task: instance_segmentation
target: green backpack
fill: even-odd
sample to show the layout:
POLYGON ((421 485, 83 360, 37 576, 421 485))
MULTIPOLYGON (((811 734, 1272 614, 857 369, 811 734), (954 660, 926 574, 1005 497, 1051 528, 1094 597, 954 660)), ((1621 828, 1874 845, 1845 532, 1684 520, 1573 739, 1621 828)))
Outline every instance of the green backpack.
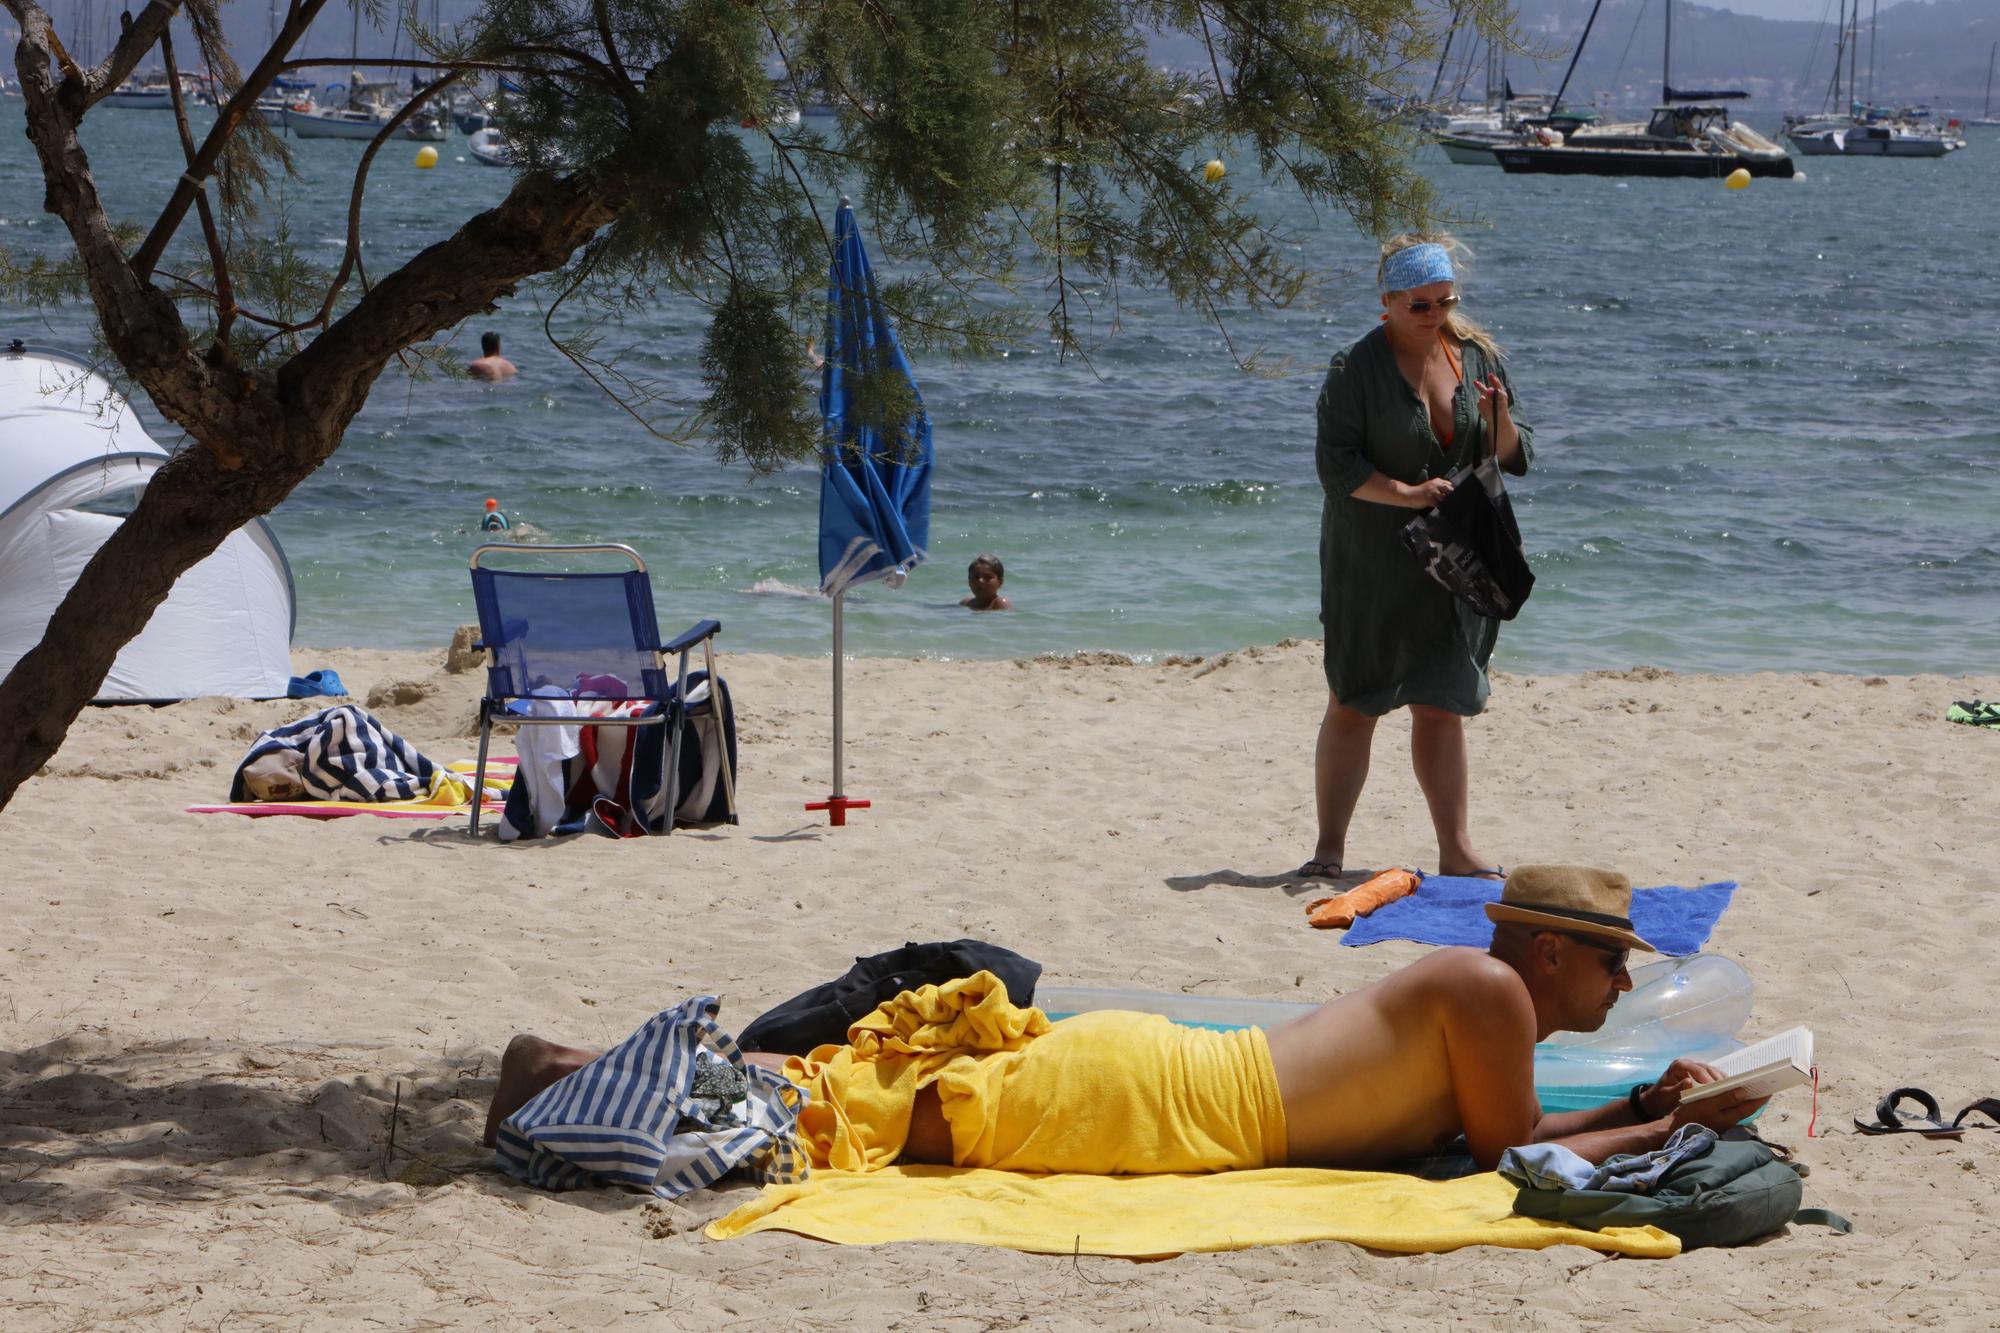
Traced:
POLYGON ((1595 1190, 1521 1188, 1513 1204, 1516 1214, 1588 1228, 1655 1226, 1680 1238, 1683 1249, 1744 1244, 1790 1223, 1826 1225, 1843 1234, 1853 1230, 1847 1219, 1821 1209, 1801 1209, 1803 1168, 1779 1158, 1768 1145, 1757 1139, 1718 1140, 1709 1152, 1670 1167, 1650 1193, 1595 1190))

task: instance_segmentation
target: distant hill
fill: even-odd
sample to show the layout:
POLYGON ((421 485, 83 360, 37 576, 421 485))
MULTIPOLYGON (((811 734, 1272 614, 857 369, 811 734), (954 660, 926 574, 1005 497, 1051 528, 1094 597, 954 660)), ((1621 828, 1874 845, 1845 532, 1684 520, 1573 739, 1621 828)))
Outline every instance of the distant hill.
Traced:
MULTIPOLYGON (((1741 88, 1754 94, 1754 106, 1765 111, 1818 108, 1826 92, 1834 60, 1832 23, 1771 20, 1736 14, 1725 7, 1675 0, 1673 73, 1676 87, 1741 88)), ((1984 95, 1989 50, 2000 37, 2000 4, 1993 0, 1907 0, 1881 8, 1874 77, 1877 101, 1927 101, 1942 110, 1978 111, 1984 95)), ((1606 0, 1570 88, 1570 98, 1634 109, 1657 99, 1660 84, 1663 0, 1606 0)), ((1554 89, 1590 8, 1590 0, 1517 0, 1521 31, 1528 44, 1564 53, 1542 65, 1514 57, 1507 73, 1516 89, 1554 89)), ((86 59, 102 58, 115 28, 103 6, 87 0, 49 0, 66 38, 83 37, 78 43, 86 59), (72 21, 88 9, 97 16, 87 33, 72 21)), ((263 48, 270 18, 262 7, 225 3, 225 28, 245 65, 263 48)), ((315 57, 347 57, 353 24, 346 6, 329 9, 306 38, 302 52, 315 57)), ((408 44, 362 21, 357 63, 410 52, 408 44)), ((1189 69, 1207 68, 1207 55, 1198 42, 1161 39, 1153 47, 1159 62, 1189 69)), ((448 24, 475 12, 474 0, 424 0, 429 21, 448 24)), ((1455 41, 1447 86, 1457 80, 1468 50, 1476 42, 1455 41)), ((1869 55, 1865 15, 1858 61, 1865 95, 1869 55)), ((13 25, 0 20, 10 79, 13 25)), ((319 82, 340 82, 342 69, 315 70, 319 82)), ((1466 84, 1476 95, 1483 78, 1476 68, 1466 84)))

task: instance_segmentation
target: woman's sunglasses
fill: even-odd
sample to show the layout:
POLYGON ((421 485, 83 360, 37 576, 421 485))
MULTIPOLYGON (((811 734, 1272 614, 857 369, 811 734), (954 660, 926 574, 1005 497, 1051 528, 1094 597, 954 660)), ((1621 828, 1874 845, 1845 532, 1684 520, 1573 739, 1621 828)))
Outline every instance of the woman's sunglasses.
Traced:
POLYGON ((1407 312, 1414 315, 1423 315, 1429 313, 1434 307, 1447 314, 1460 303, 1461 299, 1458 295, 1449 295, 1435 300, 1409 300, 1406 304, 1407 312))

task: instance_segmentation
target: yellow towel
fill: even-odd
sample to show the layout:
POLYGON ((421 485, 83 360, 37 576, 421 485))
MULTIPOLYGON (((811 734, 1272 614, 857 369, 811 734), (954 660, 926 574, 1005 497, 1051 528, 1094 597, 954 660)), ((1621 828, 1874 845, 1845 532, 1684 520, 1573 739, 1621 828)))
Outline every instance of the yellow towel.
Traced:
POLYGON ((939 1167, 893 1167, 865 1174, 817 1170, 802 1184, 766 1187, 756 1199, 708 1226, 706 1235, 719 1240, 777 1228, 843 1244, 936 1241, 1002 1246, 1035 1252, 1147 1257, 1319 1240, 1340 1240, 1380 1250, 1409 1253, 1445 1251, 1476 1243, 1532 1250, 1565 1243, 1634 1257, 1669 1258, 1681 1249, 1675 1236, 1651 1227, 1590 1231, 1511 1214, 1515 1186, 1493 1173, 1434 1183, 1402 1175, 1295 1168, 1161 1176, 1036 1175, 939 1167))
POLYGON ((1282 1106, 1263 1033, 1253 1028, 1225 1033, 1179 1026, 1158 1015, 1111 1011, 1085 1014, 1052 1026, 1039 1010, 1015 1008, 998 978, 985 973, 900 994, 850 1029, 850 1045, 824 1047, 787 1063, 786 1074, 812 1095, 800 1119, 801 1136, 813 1167, 866 1171, 892 1165, 907 1141, 913 1100, 920 1089, 934 1085, 951 1135, 954 1165, 1018 1171, 1146 1174, 1244 1169, 1283 1164, 1287 1147, 1282 1106))

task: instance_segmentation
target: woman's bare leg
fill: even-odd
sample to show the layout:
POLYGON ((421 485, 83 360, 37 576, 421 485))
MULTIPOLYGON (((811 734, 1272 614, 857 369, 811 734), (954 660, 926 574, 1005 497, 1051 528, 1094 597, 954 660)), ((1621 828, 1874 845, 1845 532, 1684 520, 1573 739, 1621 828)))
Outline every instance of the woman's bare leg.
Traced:
POLYGON ((1469 828, 1469 761, 1463 718, 1447 711, 1430 706, 1412 705, 1412 762, 1417 780, 1425 796, 1436 833, 1439 873, 1449 876, 1492 867, 1472 846, 1469 828))
POLYGON ((1315 752, 1315 799, 1318 828, 1312 863, 1340 867, 1344 862, 1346 836, 1368 774, 1376 718, 1345 707, 1329 692, 1328 706, 1320 727, 1315 752))

